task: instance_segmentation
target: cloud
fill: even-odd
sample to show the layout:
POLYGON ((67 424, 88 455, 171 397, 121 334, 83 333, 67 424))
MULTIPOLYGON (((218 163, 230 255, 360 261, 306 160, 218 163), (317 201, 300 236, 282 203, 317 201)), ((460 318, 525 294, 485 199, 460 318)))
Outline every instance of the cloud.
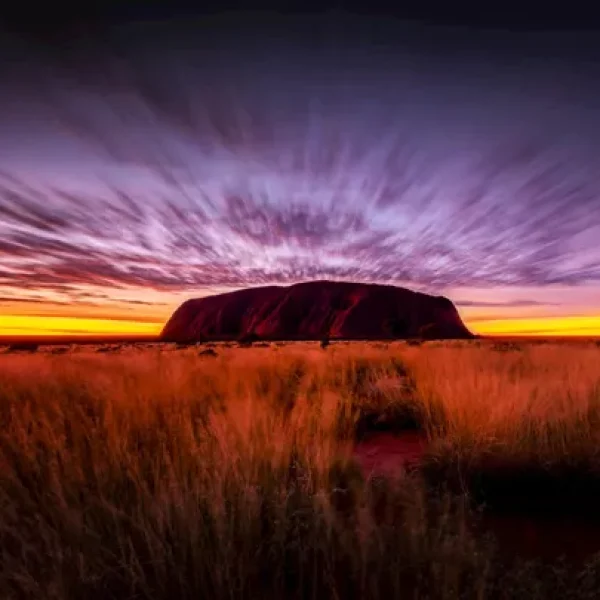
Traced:
POLYGON ((550 306, 557 306, 560 304, 550 301, 546 302, 528 299, 523 299, 521 300, 510 300, 503 302, 499 302, 460 300, 455 301, 455 304, 460 307, 474 307, 491 308, 514 307, 550 306))
POLYGON ((41 297, 30 297, 8 296, 0 296, 0 304, 14 304, 15 302, 27 304, 42 304, 46 306, 63 306, 68 305, 68 302, 63 301, 49 300, 45 298, 41 297))
MULTIPOLYGON (((116 229, 110 207, 118 207, 119 197, 115 196, 99 205, 85 198, 78 198, 79 211, 84 205, 87 219, 80 218, 75 207, 71 213, 63 195, 48 194, 44 205, 63 208, 64 217, 54 222, 51 230, 29 219, 28 203, 22 205, 22 212, 4 211, 1 223, 3 257, 18 259, 9 270, 0 271, 0 285, 17 290, 50 289, 72 297, 73 286, 91 286, 117 289, 148 288, 164 291, 192 290, 208 286, 242 286, 320 278, 354 279, 384 282, 398 281, 433 288, 456 286, 575 284, 600 280, 597 264, 589 264, 567 269, 561 265, 561 249, 569 240, 560 234, 563 223, 558 223, 554 247, 547 237, 554 224, 547 220, 541 240, 537 225, 531 230, 523 219, 504 224, 500 231, 495 230, 495 219, 481 220, 479 226, 460 227, 464 218, 459 211, 456 217, 410 224, 400 232, 394 220, 374 226, 365 215, 341 210, 326 211, 308 203, 270 205, 250 192, 244 200, 215 197, 215 206, 221 201, 222 211, 208 220, 202 213, 162 204, 158 198, 131 200, 136 210, 120 213, 116 229), (508 241, 505 232, 508 228, 516 241, 508 241)), ((492 303, 462 301, 461 306, 496 306, 492 303)), ((533 305, 535 301, 515 301, 509 305, 533 305)), ((0 196, 0 201, 10 208, 11 197, 0 196)), ((37 214, 45 209, 35 206, 37 214)))
MULTIPOLYGON (((125 297, 124 289, 151 289, 163 292, 197 292, 210 287, 236 287, 326 278, 405 284, 431 291, 462 287, 578 285, 600 282, 600 199, 596 163, 599 121, 586 108, 587 96, 578 97, 577 112, 560 99, 566 93, 556 80, 577 75, 514 70, 500 64, 494 83, 478 81, 486 64, 458 65, 450 78, 434 59, 389 56, 387 65, 375 53, 307 53, 304 63, 285 69, 287 56, 270 51, 271 63, 250 52, 222 58, 217 50, 176 56, 177 43, 153 53, 143 45, 113 55, 105 48, 91 63, 40 68, 37 99, 80 141, 84 140, 103 170, 84 185, 64 185, 47 178, 26 178, 7 167, 0 181, 0 286, 17 294, 52 292, 74 304, 106 299, 80 296, 81 287, 106 289, 109 297, 125 297)), ((69 174, 84 171, 90 155, 63 160, 69 174)), ((507 304, 462 301, 461 306, 533 306, 535 301, 522 300, 507 304)), ((66 152, 62 137, 55 135, 47 160, 66 152)))
MULTIPOLYGON (((569 245, 580 232, 599 226, 586 205, 568 204, 562 195, 553 196, 538 180, 537 185, 553 205, 495 203, 486 192, 463 200, 443 201, 443 191, 419 212, 419 197, 399 198, 389 211, 361 206, 354 193, 354 183, 342 178, 321 184, 316 191, 325 201, 310 199, 310 178, 289 178, 271 174, 268 185, 249 175, 243 179, 244 163, 232 163, 236 179, 187 188, 187 198, 162 182, 138 198, 126 191, 107 187, 96 195, 78 195, 55 189, 33 189, 12 181, 0 185, 0 258, 6 268, 0 271, 0 285, 17 290, 52 290, 73 298, 74 287, 89 286, 118 289, 143 288, 174 292, 214 286, 234 287, 319 278, 355 279, 367 281, 398 282, 434 289, 465 286, 578 284, 600 281, 600 267, 592 246, 585 251, 569 252, 569 245)), ((464 301, 462 306, 494 305, 464 301)), ((517 301, 511 305, 531 305, 531 301, 517 301)))

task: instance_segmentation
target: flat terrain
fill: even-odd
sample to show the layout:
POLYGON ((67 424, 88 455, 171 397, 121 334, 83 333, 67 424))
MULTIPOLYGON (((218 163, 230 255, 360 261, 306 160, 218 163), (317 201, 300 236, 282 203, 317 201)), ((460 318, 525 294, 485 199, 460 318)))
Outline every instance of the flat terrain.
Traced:
POLYGON ((211 344, 183 347, 157 343, 31 346, 0 347, 0 598, 274 598, 540 598, 600 598, 600 426, 600 347, 595 341, 557 342, 506 340, 475 340, 459 342, 334 343, 322 349, 318 343, 211 344))

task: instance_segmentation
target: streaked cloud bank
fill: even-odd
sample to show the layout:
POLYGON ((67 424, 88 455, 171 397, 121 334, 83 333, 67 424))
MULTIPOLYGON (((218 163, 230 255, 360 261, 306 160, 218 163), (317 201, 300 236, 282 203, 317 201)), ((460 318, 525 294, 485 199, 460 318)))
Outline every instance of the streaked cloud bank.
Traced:
POLYGON ((280 22, 249 31, 221 19, 207 29, 168 25, 115 29, 103 43, 79 41, 66 55, 14 41, 8 48, 21 61, 5 60, 0 125, 0 333, 39 330, 155 332, 182 298, 247 286, 327 278, 399 284, 452 297, 471 329, 481 332, 600 333, 600 200, 598 193, 600 130, 597 48, 580 39, 562 38, 562 54, 555 53, 556 39, 495 36, 465 41, 465 33, 354 21, 280 22))

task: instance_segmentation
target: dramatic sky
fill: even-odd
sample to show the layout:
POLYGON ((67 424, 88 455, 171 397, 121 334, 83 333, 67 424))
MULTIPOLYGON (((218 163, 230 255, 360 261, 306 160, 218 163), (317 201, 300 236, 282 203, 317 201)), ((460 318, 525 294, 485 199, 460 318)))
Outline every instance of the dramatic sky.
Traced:
POLYGON ((198 21, 117 25, 100 36, 83 33, 43 40, 15 34, 2 36, 0 106, 0 335, 76 333, 156 333, 181 300, 242 287, 325 278, 397 284, 450 297, 468 326, 477 333, 600 335, 600 47, 592 34, 471 31, 334 14, 317 17, 215 16, 198 21))

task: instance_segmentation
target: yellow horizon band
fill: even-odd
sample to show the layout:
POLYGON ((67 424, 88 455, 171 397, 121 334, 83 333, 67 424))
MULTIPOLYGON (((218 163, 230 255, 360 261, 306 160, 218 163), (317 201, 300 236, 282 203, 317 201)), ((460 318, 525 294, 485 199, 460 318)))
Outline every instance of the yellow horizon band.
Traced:
MULTIPOLYGON (((155 322, 144 322, 133 319, 129 320, 90 317, 42 316, 12 315, 0 315, 0 336, 37 335, 84 335, 88 334, 125 335, 131 334, 158 335, 163 328, 164 320, 158 317, 155 322)), ((463 320, 472 333, 483 335, 588 336, 600 336, 600 316, 567 316, 551 318, 514 318, 484 321, 478 320, 470 325, 468 317, 463 320)))
POLYGON ((43 317, 38 316, 2 315, 0 319, 0 335, 6 336, 13 335, 71 335, 104 334, 110 335, 119 334, 137 334, 154 335, 160 333, 163 326, 163 322, 152 323, 135 321, 113 320, 108 319, 57 317, 53 316, 43 317))

